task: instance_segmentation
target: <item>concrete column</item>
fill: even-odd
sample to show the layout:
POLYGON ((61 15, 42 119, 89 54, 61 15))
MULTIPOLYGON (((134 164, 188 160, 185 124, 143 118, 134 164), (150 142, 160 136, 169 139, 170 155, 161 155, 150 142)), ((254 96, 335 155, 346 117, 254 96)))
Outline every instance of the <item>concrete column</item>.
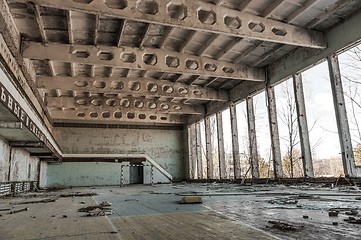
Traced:
POLYGON ((236 106, 234 105, 233 104, 230 108, 231 127, 232 135, 232 141, 233 157, 234 173, 234 177, 235 179, 239 179, 242 177, 240 159, 240 153, 239 149, 238 132, 237 121, 236 106))
POLYGON ((275 179, 283 178, 282 162, 280 146, 280 142, 278 126, 277 115, 276 100, 275 96, 274 87, 273 86, 269 86, 266 88, 267 94, 268 108, 268 112, 271 141, 272 155, 273 159, 274 175, 275 179))
POLYGON ((213 169, 213 164, 212 145, 212 131, 211 126, 210 117, 206 117, 205 120, 205 128, 206 146, 206 151, 207 169, 207 179, 212 179, 214 178, 213 169))
POLYGON ((226 177, 226 170, 225 153, 225 149, 223 136, 223 130, 222 115, 219 111, 216 115, 217 123, 218 142, 219 163, 219 173, 220 179, 225 179, 226 177))
POLYGON ((355 163, 351 138, 347 116, 342 84, 341 77, 338 60, 337 56, 332 56, 327 58, 328 61, 330 78, 334 104, 336 118, 338 130, 339 140, 341 148, 343 165, 345 175, 351 177, 357 177, 357 172, 355 163))
POLYGON ((257 141, 256 135, 255 116, 253 103, 253 99, 254 98, 250 97, 246 99, 247 107, 247 114, 248 124, 249 144, 249 148, 250 158, 251 170, 252 178, 259 178, 259 164, 258 160, 257 141))
POLYGON ((193 124, 188 127, 188 133, 189 139, 188 137, 189 147, 189 156, 190 176, 191 179, 195 179, 197 175, 197 168, 196 153, 196 149, 195 145, 196 141, 195 124, 193 124))
POLYGON ((201 138, 201 130, 200 123, 196 123, 195 125, 196 135, 196 151, 197 169, 197 178, 199 179, 203 179, 203 173, 202 156, 201 138))
POLYGON ((305 105, 303 88, 302 79, 302 74, 293 74, 293 83, 295 99, 299 131, 301 150, 301 156, 303 164, 304 172, 304 177, 314 177, 314 173, 313 168, 311 150, 310 145, 308 128, 307 124, 306 111, 305 105))

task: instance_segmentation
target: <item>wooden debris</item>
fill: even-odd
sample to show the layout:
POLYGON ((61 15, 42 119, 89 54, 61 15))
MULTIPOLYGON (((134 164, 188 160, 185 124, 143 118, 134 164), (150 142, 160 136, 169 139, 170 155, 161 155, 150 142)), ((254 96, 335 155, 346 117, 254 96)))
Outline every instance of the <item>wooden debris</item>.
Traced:
POLYGON ((348 219, 344 219, 344 221, 352 224, 361 224, 361 218, 357 219, 353 217, 349 217, 348 219))
MULTIPOLYGON (((277 221, 270 221, 272 220, 268 221, 268 223, 273 224, 271 227, 272 228, 278 229, 284 231, 297 231, 299 227, 295 226, 285 222, 277 221)), ((299 226, 302 227, 304 226, 299 226)))
POLYGON ((267 201, 268 203, 275 204, 282 204, 280 205, 287 204, 297 204, 298 202, 299 201, 292 199, 287 198, 283 199, 274 199, 267 201))
POLYGON ((60 197, 64 197, 62 198, 69 197, 84 197, 91 196, 95 196, 98 194, 93 192, 87 193, 76 192, 74 193, 60 194, 60 197))
POLYGON ((339 213, 339 211, 329 211, 328 214, 330 217, 337 217, 339 213))
POLYGON ((85 216, 102 216, 114 214, 114 213, 111 208, 104 207, 100 205, 93 205, 95 206, 90 206, 83 208, 81 208, 77 211, 80 212, 84 212, 89 213, 85 216))
POLYGON ((47 199, 37 200, 31 201, 17 202, 11 204, 13 205, 21 205, 28 204, 43 203, 55 202, 57 200, 54 198, 45 198, 47 199))
POLYGON ((28 211, 28 208, 22 208, 24 209, 20 209, 9 212, 9 214, 13 214, 25 211, 28 211))
POLYGON ((113 205, 108 201, 102 201, 104 202, 100 203, 101 206, 106 207, 113 205))
POLYGON ((178 202, 181 204, 198 204, 202 203, 202 198, 199 196, 185 196, 178 202))
POLYGON ((358 211, 356 210, 352 210, 350 211, 346 211, 345 213, 346 215, 357 216, 358 215, 358 211))

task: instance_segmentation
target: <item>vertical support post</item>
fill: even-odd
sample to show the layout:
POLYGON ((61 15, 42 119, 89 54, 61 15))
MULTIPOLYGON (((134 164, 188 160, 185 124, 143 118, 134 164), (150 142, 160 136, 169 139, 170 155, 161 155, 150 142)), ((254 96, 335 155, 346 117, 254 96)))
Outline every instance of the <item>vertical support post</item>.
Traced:
POLYGON ((189 156, 190 176, 191 179, 196 179, 197 173, 196 151, 195 143, 196 143, 195 124, 193 124, 188 127, 188 134, 189 152, 189 156))
POLYGON ((152 187, 154 184, 154 169, 152 164, 151 166, 151 183, 152 187))
POLYGON ((348 121, 343 90, 340 71, 339 64, 337 56, 333 55, 333 56, 327 58, 328 62, 330 78, 332 92, 334 104, 337 125, 340 145, 341 148, 343 165, 345 176, 353 177, 357 177, 357 172, 354 157, 351 138, 348 121))
POLYGON ((266 91, 267 95, 268 109, 268 114, 271 139, 271 144, 273 161, 274 173, 274 178, 276 179, 283 178, 282 162, 280 146, 280 142, 278 126, 276 102, 274 88, 273 86, 267 86, 266 91))
POLYGON ((301 150, 301 156, 303 164, 304 172, 304 177, 314 177, 314 173, 313 168, 311 151, 307 121, 305 104, 303 88, 302 79, 302 75, 299 73, 293 75, 293 84, 295 99, 299 131, 301 150))
POLYGON ((121 170, 120 174, 121 172, 120 183, 120 187, 124 187, 124 172, 123 165, 121 165, 121 170))
POLYGON ((242 177, 240 160, 240 156, 239 145, 238 136, 237 117, 236 110, 236 106, 232 104, 230 108, 231 127, 232 137, 233 160, 234 174, 234 178, 237 179, 241 179, 242 177))
POLYGON ((197 168, 197 173, 198 179, 203 179, 203 173, 202 156, 201 138, 201 130, 200 123, 196 123, 198 124, 195 124, 196 136, 196 150, 197 168))
POLYGON ((256 132, 255 119, 255 115, 253 102, 253 98, 249 97, 246 101, 247 109, 248 130, 249 137, 250 159, 250 161, 252 178, 258 178, 260 177, 259 172, 259 165, 258 158, 257 143, 256 132))
POLYGON ((214 178, 213 169, 213 164, 212 145, 212 132, 210 118, 208 115, 205 119, 205 130, 206 146, 206 150, 207 168, 207 179, 212 179, 214 178))
POLYGON ((223 136, 223 126, 222 115, 219 111, 216 115, 217 123, 218 142, 219 163, 219 173, 220 179, 225 179, 226 177, 226 172, 225 153, 225 149, 223 136))

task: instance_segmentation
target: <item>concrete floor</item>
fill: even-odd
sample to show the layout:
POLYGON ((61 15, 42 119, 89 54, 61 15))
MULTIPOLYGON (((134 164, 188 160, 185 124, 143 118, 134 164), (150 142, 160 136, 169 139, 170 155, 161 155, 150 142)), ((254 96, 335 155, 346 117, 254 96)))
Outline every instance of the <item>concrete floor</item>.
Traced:
MULTIPOLYGON (((0 239, 360 239, 361 225, 353 224, 343 221, 348 218, 347 211, 361 208, 361 191, 354 187, 331 188, 326 186, 316 185, 305 185, 286 187, 281 185, 275 186, 269 185, 243 186, 228 184, 169 184, 151 186, 135 185, 122 188, 114 187, 79 188, 33 194, 26 194, 20 197, 0 199, 0 239), (99 203, 106 200, 112 203, 113 215, 92 217, 84 217, 85 213, 76 211, 80 208, 99 203), (203 204, 177 204, 183 195, 202 195, 203 204), (57 198, 60 193, 76 192, 96 192, 98 196, 88 197, 57 198), (18 202, 38 200, 56 196, 56 202, 17 205, 18 202), (280 230, 276 228, 268 221, 280 221, 290 224, 293 230, 280 230), (328 212, 331 208, 339 208, 340 212, 338 217, 329 217, 328 212), (10 211, 27 207, 28 211, 9 215, 10 211), (335 221, 339 225, 332 225, 335 221)), ((351 217, 360 219, 360 215, 351 217)))

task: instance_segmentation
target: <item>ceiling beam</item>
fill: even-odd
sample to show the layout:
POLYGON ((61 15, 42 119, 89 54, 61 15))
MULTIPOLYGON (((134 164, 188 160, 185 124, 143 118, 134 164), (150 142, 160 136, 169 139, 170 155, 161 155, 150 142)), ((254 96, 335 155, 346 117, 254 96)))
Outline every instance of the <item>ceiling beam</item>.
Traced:
POLYGON ((310 28, 312 28, 316 26, 324 21, 328 18, 338 10, 341 9, 354 0, 339 0, 341 1, 336 2, 330 6, 321 14, 307 23, 305 27, 310 28))
POLYGON ((186 124, 186 117, 179 115, 173 115, 158 113, 155 114, 153 111, 145 111, 141 110, 137 111, 120 110, 108 111, 103 111, 95 112, 91 110, 53 110, 49 112, 52 118, 54 123, 91 123, 102 124, 100 123, 111 124, 173 124, 186 124))
MULTIPOLYGON (((179 0, 173 5, 182 6, 187 12, 184 19, 172 18, 168 13, 167 9, 169 5, 167 1, 158 1, 154 6, 154 11, 150 12, 146 12, 138 8, 137 1, 128 1, 128 5, 122 9, 111 8, 102 0, 94 0, 89 3, 83 2, 77 2, 70 0, 33 0, 34 3, 42 6, 66 10, 80 11, 105 16, 125 19, 155 24, 209 32, 232 36, 286 44, 314 48, 326 48, 326 40, 323 33, 292 25, 278 21, 249 14, 248 13, 201 1, 187 0, 179 0), (233 18, 238 18, 242 24, 237 28, 227 26, 225 19, 226 16, 233 18), (254 24, 262 26, 263 31, 260 32, 253 28, 254 24), (282 29, 287 35, 280 34, 274 29, 282 29), (208 16, 207 19, 202 19, 201 15, 208 16)), ((16 0, 22 2, 30 2, 27 0, 16 0)))
POLYGON ((198 86, 192 86, 182 83, 176 82, 172 82, 165 80, 158 80, 147 78, 134 78, 128 77, 124 78, 114 77, 111 78, 107 77, 62 77, 58 76, 56 77, 38 77, 36 84, 38 88, 83 91, 95 93, 109 93, 129 95, 136 97, 143 97, 147 96, 158 97, 164 97, 180 99, 202 100, 225 101, 229 101, 229 95, 227 91, 218 91, 211 88, 206 88, 198 86))
POLYGON ((224 61, 216 60, 207 57, 195 56, 190 54, 182 53, 162 49, 148 48, 118 47, 102 46, 74 45, 53 43, 45 44, 30 42, 23 42, 23 57, 31 59, 68 62, 96 65, 100 66, 117 67, 132 69, 151 70, 156 71, 196 75, 237 79, 253 81, 265 81, 265 74, 264 69, 258 68, 254 68, 240 64, 235 64, 224 61))
POLYGON ((146 24, 146 26, 143 34, 142 39, 139 45, 140 48, 142 48, 148 35, 151 28, 151 24, 146 24))
POLYGON ((94 45, 98 45, 99 39, 99 33, 100 21, 100 17, 99 15, 95 15, 95 17, 94 22, 95 20, 94 29, 94 36, 93 34, 94 41, 94 45))
POLYGON ((54 158, 55 157, 53 153, 51 152, 33 152, 35 153, 30 153, 30 156, 41 157, 50 157, 54 158))
POLYGON ((318 1, 319 0, 307 0, 303 5, 297 8, 287 17, 283 20, 289 23, 291 23, 293 22, 300 16, 309 9, 313 7, 318 1))
POLYGON ((38 25, 39 30, 42 37, 42 39, 44 43, 48 43, 48 39, 47 35, 45 31, 45 28, 43 20, 41 15, 41 11, 39 5, 33 5, 32 7, 35 14, 35 18, 38 25))
POLYGON ((44 148, 45 146, 44 142, 40 141, 10 141, 9 144, 10 147, 23 148, 44 148))
POLYGON ((120 27, 119 25, 119 30, 117 40, 117 47, 121 47, 122 44, 121 43, 122 37, 125 29, 126 23, 128 21, 124 20, 121 20, 120 27))
POLYGON ((285 1, 283 0, 274 0, 262 13, 261 15, 266 18, 270 17, 272 15, 273 11, 275 11, 277 7, 278 7, 285 1))
POLYGON ((241 1, 241 2, 237 8, 238 10, 242 12, 246 11, 252 0, 245 0, 241 1))
POLYGON ((361 41, 361 28, 358 26, 361 21, 361 12, 358 12, 349 19, 338 25, 330 30, 327 34, 328 44, 328 48, 323 50, 315 51, 311 51, 308 49, 298 49, 278 60, 269 66, 268 67, 269 84, 273 85, 289 77, 298 72, 303 70, 308 67, 323 60, 327 57, 335 53, 343 50, 349 46, 354 45, 361 41))
POLYGON ((4 121, 0 121, 0 129, 23 129, 23 125, 22 122, 12 122, 4 121))
POLYGON ((58 108, 82 110, 101 111, 113 111, 117 110, 138 111, 147 111, 151 112, 155 114, 159 113, 168 114, 205 114, 205 109, 203 105, 195 105, 185 104, 181 102, 178 103, 170 101, 165 101, 154 99, 139 98, 129 97, 120 98, 116 97, 115 98, 105 97, 92 97, 88 98, 76 97, 47 97, 45 101, 46 101, 46 106, 51 109, 58 108))

